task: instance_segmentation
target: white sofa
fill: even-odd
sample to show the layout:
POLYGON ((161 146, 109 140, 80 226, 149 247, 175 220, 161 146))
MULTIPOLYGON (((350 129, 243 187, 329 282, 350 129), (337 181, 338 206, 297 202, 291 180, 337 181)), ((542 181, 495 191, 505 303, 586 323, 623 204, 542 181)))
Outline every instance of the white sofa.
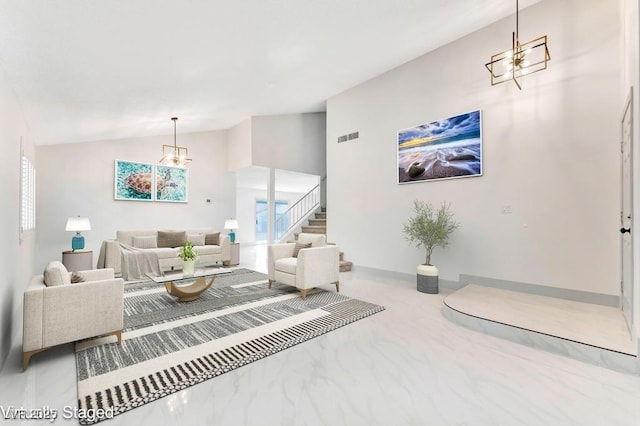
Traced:
POLYGON ((301 233, 298 237, 298 243, 273 244, 268 247, 268 269, 269 289, 273 282, 279 282, 296 287, 300 290, 302 298, 305 299, 308 291, 313 288, 322 285, 331 284, 336 285, 336 289, 339 293, 339 248, 334 245, 327 245, 325 234, 311 234, 301 233), (300 249, 296 256, 295 250, 297 244, 311 244, 311 247, 300 249))
MULTIPOLYGON (((162 270, 178 269, 182 269, 182 260, 178 257, 180 247, 165 247, 145 248, 135 243, 146 237, 156 240, 157 246, 158 232, 185 232, 185 237, 218 234, 211 229, 188 229, 186 230, 169 230, 165 231, 153 230, 121 230, 117 231, 115 240, 110 240, 105 242, 104 253, 104 263, 98 267, 113 268, 116 274, 122 274, 122 261, 121 257, 120 243, 145 250, 152 250, 158 257, 159 265, 162 270)), ((229 237, 220 233, 218 245, 194 245, 194 249, 198 254, 198 264, 209 264, 221 262, 227 267, 230 263, 231 258, 230 251, 230 244, 229 237)))
POLYGON ((124 281, 120 278, 114 278, 114 269, 102 269, 77 272, 85 281, 71 285, 71 275, 60 262, 52 262, 47 266, 46 274, 56 276, 47 279, 46 285, 44 275, 34 276, 24 293, 23 318, 23 371, 27 368, 30 358, 35 354, 53 346, 91 337, 114 334, 120 344, 123 325, 123 311, 124 281))

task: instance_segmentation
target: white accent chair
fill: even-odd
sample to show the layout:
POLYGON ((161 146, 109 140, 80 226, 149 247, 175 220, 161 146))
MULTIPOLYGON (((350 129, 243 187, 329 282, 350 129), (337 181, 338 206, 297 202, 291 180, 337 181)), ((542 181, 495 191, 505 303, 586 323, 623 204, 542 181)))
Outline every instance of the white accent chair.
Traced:
POLYGON ((114 278, 114 270, 110 268, 77 272, 84 278, 84 282, 71 284, 71 276, 60 262, 51 262, 45 271, 47 284, 44 275, 35 276, 24 293, 23 318, 23 349, 22 366, 25 371, 32 356, 53 346, 91 337, 114 334, 120 345, 123 326, 123 312, 124 282, 122 278, 114 278))
POLYGON ((273 244, 268 247, 268 269, 269 289, 275 281, 296 287, 300 290, 302 298, 305 299, 309 290, 320 285, 334 284, 339 293, 339 248, 334 245, 327 245, 325 234, 309 234, 301 233, 298 237, 298 243, 304 244, 311 243, 311 247, 300 250, 297 257, 293 257, 296 243, 273 244))

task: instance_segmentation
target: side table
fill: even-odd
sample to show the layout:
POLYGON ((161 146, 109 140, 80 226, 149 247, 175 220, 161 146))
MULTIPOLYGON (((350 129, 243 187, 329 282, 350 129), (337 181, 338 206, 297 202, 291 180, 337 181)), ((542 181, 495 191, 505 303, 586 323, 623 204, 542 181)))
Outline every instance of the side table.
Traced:
POLYGON ((238 265, 239 263, 240 251, 240 244, 238 243, 231 243, 230 246, 230 265, 238 265))
POLYGON ((75 251, 63 251, 62 256, 62 262, 69 272, 73 272, 93 269, 93 252, 90 250, 77 250, 75 251))

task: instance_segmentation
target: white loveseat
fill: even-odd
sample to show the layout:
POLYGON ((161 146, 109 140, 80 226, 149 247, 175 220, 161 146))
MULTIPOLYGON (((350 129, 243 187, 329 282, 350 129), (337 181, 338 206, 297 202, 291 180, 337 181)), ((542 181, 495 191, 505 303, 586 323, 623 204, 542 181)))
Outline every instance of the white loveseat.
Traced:
POLYGON ((123 328, 123 311, 124 281, 120 278, 114 278, 114 272, 111 268, 76 272, 85 281, 71 284, 71 275, 59 261, 49 263, 45 271, 47 283, 45 285, 45 275, 38 275, 33 278, 24 293, 23 318, 23 371, 27 368, 30 358, 35 354, 53 346, 91 337, 113 334, 117 337, 117 343, 121 344, 121 332, 123 328))
POLYGON ((117 231, 115 240, 106 241, 103 250, 104 260, 98 267, 113 268, 116 274, 122 274, 122 257, 120 243, 143 250, 150 250, 158 256, 159 265, 162 270, 182 269, 182 261, 178 255, 182 243, 171 244, 175 247, 162 247, 158 239, 162 234, 184 232, 186 239, 193 242, 204 237, 209 244, 194 244, 194 249, 198 255, 198 264, 209 264, 221 262, 227 267, 230 263, 230 244, 229 237, 211 229, 192 229, 188 230, 121 230, 117 231), (212 244, 206 237, 211 237, 218 234, 218 244, 212 244))

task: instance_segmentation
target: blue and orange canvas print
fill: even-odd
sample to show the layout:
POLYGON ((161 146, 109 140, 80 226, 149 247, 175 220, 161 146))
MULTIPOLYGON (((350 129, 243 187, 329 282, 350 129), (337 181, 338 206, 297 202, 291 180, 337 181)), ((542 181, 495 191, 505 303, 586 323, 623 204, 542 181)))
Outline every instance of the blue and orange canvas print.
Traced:
POLYGON ((463 114, 398 131, 398 183, 404 183, 461 177, 482 176, 482 153, 481 112, 479 110, 463 114))

